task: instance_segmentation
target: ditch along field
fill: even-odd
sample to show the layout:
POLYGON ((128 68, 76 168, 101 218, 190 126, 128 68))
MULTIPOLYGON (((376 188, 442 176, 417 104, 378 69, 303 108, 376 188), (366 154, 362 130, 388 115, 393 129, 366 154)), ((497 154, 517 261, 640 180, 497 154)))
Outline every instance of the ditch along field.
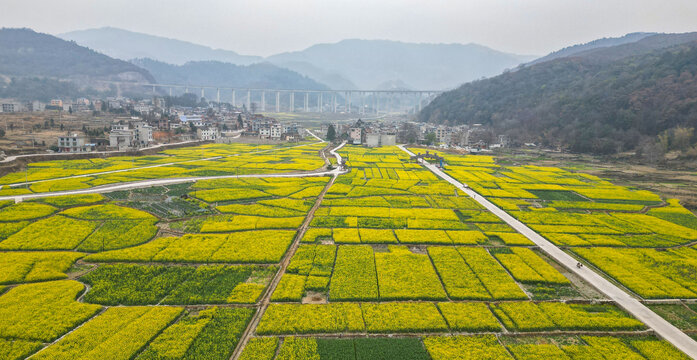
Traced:
MULTIPOLYGON (((0 202, 0 359, 231 359, 671 359, 687 358, 652 331, 537 250, 532 243, 456 189, 413 162, 397 146, 372 149, 345 147, 340 152, 352 170, 338 177, 321 199, 330 177, 221 179, 108 193, 44 198, 21 203, 0 202), (308 219, 312 206, 320 205, 308 219)), ((584 238, 585 232, 556 232, 556 226, 600 227, 632 222, 622 216, 641 215, 680 226, 676 219, 690 219, 677 202, 666 204, 653 194, 616 189, 640 197, 603 202, 529 189, 532 198, 485 195, 495 201, 516 203, 506 209, 530 224, 524 214, 568 216, 567 223, 541 222, 544 234, 575 235, 583 245, 560 244, 578 256, 591 257, 582 250, 651 251, 667 257, 674 253, 647 246, 598 244, 584 238), (580 202, 613 206, 635 206, 621 210, 553 207, 551 203, 580 202), (586 217, 618 219, 611 223, 574 224, 586 217)), ((688 331, 697 329, 697 306, 677 303, 656 305, 654 309, 688 331)), ((464 167, 488 169, 494 178, 508 171, 485 157, 452 157, 448 167, 455 174, 470 174, 464 167)), ((685 229, 666 237, 657 233, 621 233, 630 241, 670 241, 691 251, 685 229)), ((251 165, 258 156, 261 172, 302 171, 266 161, 274 152, 249 155, 251 165)), ((324 165, 315 146, 314 155, 291 156, 324 165)), ((672 276, 649 267, 653 276, 672 276)), ((297 150, 302 148, 276 150, 279 154, 297 150)), ((653 223, 636 219, 644 228, 653 223)), ((609 188, 611 183, 589 179, 609 188)), ((568 173, 562 177, 585 177, 568 173)))
POLYGON ((14 195, 84 189, 102 185, 153 179, 210 176, 283 173, 288 172, 305 172, 320 169, 325 162, 316 154, 327 145, 317 142, 304 142, 273 145, 245 144, 211 144, 193 147, 165 150, 155 155, 146 156, 97 158, 78 160, 59 160, 29 163, 26 171, 13 173, 0 177, 0 196, 14 195))

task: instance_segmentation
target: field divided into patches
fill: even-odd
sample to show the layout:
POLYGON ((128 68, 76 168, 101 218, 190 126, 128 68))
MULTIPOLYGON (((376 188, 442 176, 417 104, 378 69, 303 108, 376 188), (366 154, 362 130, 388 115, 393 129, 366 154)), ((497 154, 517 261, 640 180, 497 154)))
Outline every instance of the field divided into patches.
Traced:
MULTIPOLYGON (((534 166, 500 166, 490 156, 463 156, 436 152, 446 158, 446 172, 481 194, 528 226, 581 260, 601 271, 637 296, 647 300, 660 299, 697 299, 697 283, 694 276, 697 271, 695 256, 697 237, 697 217, 674 199, 663 199, 649 191, 615 185, 604 179, 559 168, 534 166)), ((425 149, 410 149, 423 154, 425 149)))
POLYGON ((342 156, 348 160, 351 173, 340 176, 329 190, 273 294, 271 300, 242 358, 280 359, 303 358, 334 359, 401 358, 438 359, 499 358, 544 359, 555 354, 559 358, 576 358, 582 354, 588 358, 603 358, 600 348, 613 343, 618 354, 638 358, 656 358, 656 353, 682 355, 670 345, 648 335, 644 325, 611 303, 597 302, 599 295, 537 251, 531 242, 482 208, 474 201, 412 162, 397 148, 366 149, 351 147, 342 149, 342 156), (490 348, 485 347, 482 338, 490 342, 490 348), (401 333, 418 337, 400 338, 401 333), (583 332, 588 335, 559 335, 583 332))
MULTIPOLYGON (((328 181, 328 177, 270 178, 225 179, 98 194, 50 197, 20 203, 0 202, 0 359, 21 359, 33 354, 40 359, 71 358, 98 359, 229 359, 301 224, 328 181)), ((281 147, 278 151, 228 157, 209 164, 183 163, 189 173, 169 172, 163 167, 154 168, 151 176, 175 176, 216 172, 263 173, 315 170, 324 164, 318 153, 324 144, 297 148, 281 147)), ((200 158, 268 149, 268 146, 245 145, 219 146, 202 146, 200 156, 178 149, 147 159, 139 157, 137 167, 159 162, 200 158)), ((81 161, 39 164, 46 171, 33 171, 33 180, 88 172, 114 170, 109 165, 93 168, 81 161), (76 171, 67 173, 51 172, 59 166, 76 171)), ((121 173, 115 181, 131 181, 140 170, 121 173)))
POLYGON ((312 171, 322 168, 325 163, 318 154, 327 144, 306 142, 299 144, 260 145, 252 144, 211 144, 194 147, 165 150, 154 155, 130 157, 126 156, 77 160, 58 160, 30 163, 26 171, 13 173, 0 177, 0 196, 83 189, 102 185, 151 179, 230 175, 259 174, 312 171), (23 185, 10 187, 9 184, 18 184, 27 181, 32 183, 28 187, 23 185))
MULTIPOLYGON (((91 195, 51 197, 20 203, 0 202, 0 359, 68 359, 482 359, 681 359, 685 357, 641 323, 544 255, 528 240, 461 192, 412 161, 397 147, 368 148, 346 147, 340 151, 351 170, 332 183, 301 238, 297 236, 330 177, 220 179, 91 195)), ((505 191, 484 194, 547 237, 579 242, 560 246, 596 265, 645 298, 665 298, 668 291, 690 299, 697 291, 687 271, 693 263, 692 215, 675 201, 664 202, 653 194, 617 187, 601 179, 544 168, 503 168, 489 158, 446 155, 448 172, 485 179, 474 185, 492 191, 506 177, 505 191), (565 190, 546 188, 555 181, 565 190), (644 279, 640 281, 621 280, 623 276, 644 279), (600 265, 621 261, 622 266, 600 265)), ((141 178, 189 176, 193 174, 276 173, 315 170, 325 163, 317 153, 325 144, 255 153, 272 147, 237 144, 170 150, 151 157, 135 158, 139 166, 182 160, 180 165, 92 176, 79 186, 93 186, 102 181, 121 182, 141 178), (212 156, 228 156, 221 159, 198 161, 212 156)), ((116 169, 127 164, 108 159, 100 168, 78 161, 40 163, 30 168, 30 181, 116 169)), ((697 333, 697 308, 690 303, 650 305, 686 331, 697 333)), ((34 191, 51 191, 50 182, 38 182, 34 191)))
POLYGON ((432 336, 399 338, 389 337, 350 338, 312 337, 258 337, 251 340, 240 359, 248 360, 328 359, 355 360, 384 359, 430 360, 473 359, 498 360, 511 359, 642 359, 658 360, 663 359, 690 359, 666 343, 650 336, 620 337, 584 335, 578 336, 557 336, 552 339, 546 337, 524 336, 465 335, 467 336, 432 336))

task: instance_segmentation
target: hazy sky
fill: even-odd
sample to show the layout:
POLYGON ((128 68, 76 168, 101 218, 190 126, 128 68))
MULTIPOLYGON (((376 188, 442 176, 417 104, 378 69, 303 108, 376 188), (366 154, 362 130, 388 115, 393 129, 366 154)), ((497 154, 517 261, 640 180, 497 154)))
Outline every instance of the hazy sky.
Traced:
POLYGON ((697 31, 697 0, 413 0, 108 0, 3 0, 0 9, 0 27, 29 27, 39 31, 55 34, 80 29, 109 26, 184 40, 252 55, 266 55, 286 51, 300 50, 316 43, 335 42, 345 38, 386 39, 413 42, 448 43, 477 43, 507 52, 541 55, 572 44, 638 31, 677 32, 697 31))

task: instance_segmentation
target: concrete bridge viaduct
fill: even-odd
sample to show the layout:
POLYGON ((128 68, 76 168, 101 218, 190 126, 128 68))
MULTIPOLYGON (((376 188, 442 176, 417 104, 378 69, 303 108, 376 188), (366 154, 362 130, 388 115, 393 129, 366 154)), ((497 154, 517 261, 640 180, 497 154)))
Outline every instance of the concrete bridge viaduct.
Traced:
POLYGON ((203 85, 159 84, 123 82, 112 82, 120 85, 141 86, 147 89, 151 89, 154 95, 189 93, 200 91, 200 96, 209 100, 214 100, 219 103, 227 103, 240 107, 244 105, 249 109, 253 102, 258 106, 257 110, 263 112, 342 112, 364 114, 397 113, 402 112, 407 113, 419 111, 443 91, 439 90, 325 90, 291 89, 248 88, 209 86, 203 85), (225 99, 221 98, 221 91, 226 92, 225 99), (205 97, 213 92, 214 96, 205 97))

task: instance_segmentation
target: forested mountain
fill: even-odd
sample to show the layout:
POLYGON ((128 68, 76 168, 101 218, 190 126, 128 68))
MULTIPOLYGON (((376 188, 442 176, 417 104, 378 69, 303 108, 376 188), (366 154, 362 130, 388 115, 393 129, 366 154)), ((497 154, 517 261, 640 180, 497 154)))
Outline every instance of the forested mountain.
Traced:
POLYGON ((148 72, 127 62, 111 58, 107 56, 78 45, 47 34, 38 33, 28 29, 18 29, 2 28, 0 32, 0 74, 11 76, 39 76, 59 78, 84 77, 88 76, 106 78, 117 76, 128 73, 132 76, 140 75, 143 79, 153 80, 148 72))
POLYGON ((633 43, 655 34, 656 33, 633 33, 617 38, 607 38, 599 39, 583 44, 573 45, 551 53, 545 56, 535 60, 525 65, 531 65, 556 59, 568 57, 587 51, 600 48, 604 48, 626 44, 633 43))
MULTIPOLYGON (((654 35, 633 43, 587 51, 571 57, 558 59, 530 66, 492 78, 467 84, 439 96, 419 114, 419 120, 440 124, 470 124, 479 123, 491 126, 499 133, 505 133, 518 142, 539 142, 548 146, 558 146, 581 152, 610 153, 637 148, 655 142, 658 135, 670 136, 678 129, 688 129, 697 126, 697 33, 672 35, 654 35)), ((689 145, 696 140, 691 137, 689 145)))
POLYGON ((129 60, 137 58, 149 58, 168 63, 180 65, 190 61, 197 61, 206 60, 228 62, 238 64, 249 64, 261 61, 262 57, 241 55, 233 51, 216 49, 184 41, 145 34, 109 27, 81 30, 57 35, 61 38, 74 41, 82 45, 96 50, 112 57, 124 60, 129 60))
MULTIPOLYGON (((20 29, 2 28, 0 32, 0 97, 15 98, 26 100, 36 99, 45 101, 59 96, 74 97, 115 91, 112 85, 94 80, 108 80, 150 82, 155 80, 147 71, 127 62, 111 58, 86 48, 50 35, 35 32, 29 29, 20 29)), ((125 91, 131 91, 125 87, 125 91)))
POLYGON ((309 63, 301 61, 290 61, 286 62, 278 62, 273 64, 291 70, 311 78, 335 90, 340 90, 357 89, 358 87, 350 80, 336 72, 328 72, 309 63))
POLYGON ((226 86, 242 88, 296 89, 309 89, 314 90, 327 89, 327 87, 309 78, 287 69, 281 68, 268 63, 261 63, 243 66, 214 61, 205 61, 189 62, 183 65, 173 65, 149 59, 136 59, 131 61, 136 65, 145 69, 151 73, 159 83, 204 85, 213 86, 226 86))

